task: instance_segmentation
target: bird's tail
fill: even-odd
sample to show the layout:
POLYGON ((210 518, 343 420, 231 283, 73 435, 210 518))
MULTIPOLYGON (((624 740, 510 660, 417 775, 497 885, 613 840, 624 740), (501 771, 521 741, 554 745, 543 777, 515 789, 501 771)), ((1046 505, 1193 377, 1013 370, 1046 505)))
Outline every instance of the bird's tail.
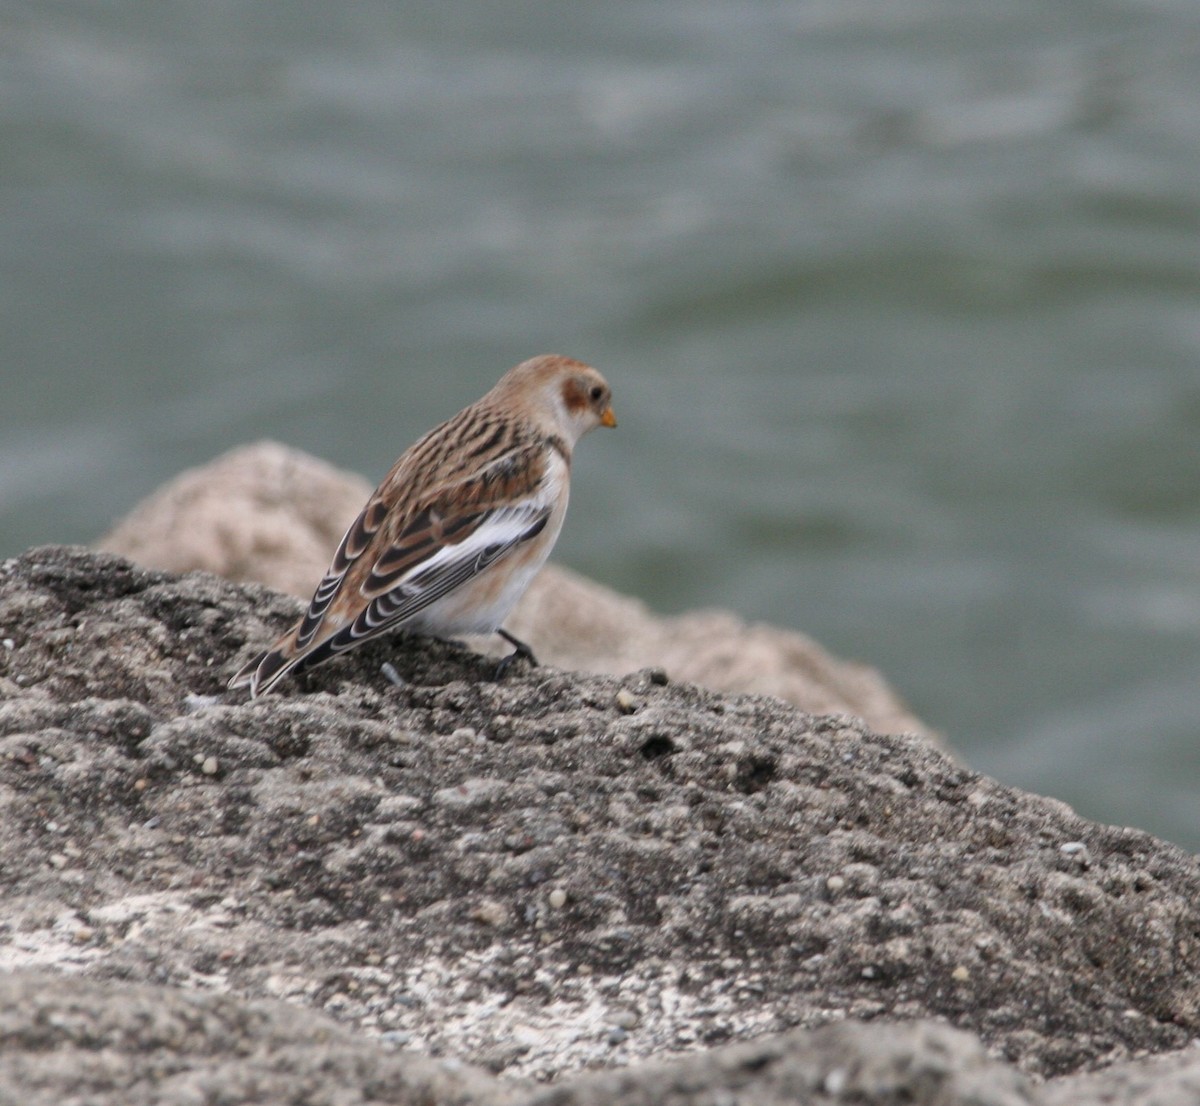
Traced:
POLYGON ((252 699, 266 693, 281 679, 306 659, 306 654, 296 648, 296 628, 293 628, 267 650, 255 656, 232 677, 227 685, 230 691, 248 687, 252 699))
POLYGON ((252 658, 232 677, 227 686, 231 690, 249 687, 251 698, 268 693, 281 678, 293 672, 298 672, 320 664, 353 645, 379 634, 391 627, 383 626, 365 636, 356 638, 345 632, 330 634, 301 646, 297 645, 297 638, 304 624, 303 619, 268 649, 252 658))

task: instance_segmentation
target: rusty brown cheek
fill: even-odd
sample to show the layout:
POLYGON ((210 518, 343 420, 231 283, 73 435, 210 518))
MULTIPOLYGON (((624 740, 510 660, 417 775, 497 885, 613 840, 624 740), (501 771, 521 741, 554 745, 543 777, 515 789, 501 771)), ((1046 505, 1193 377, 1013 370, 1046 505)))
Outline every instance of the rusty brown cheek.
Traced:
POLYGON ((565 408, 574 417, 582 413, 589 405, 589 398, 587 389, 574 379, 568 379, 563 386, 562 394, 565 408))

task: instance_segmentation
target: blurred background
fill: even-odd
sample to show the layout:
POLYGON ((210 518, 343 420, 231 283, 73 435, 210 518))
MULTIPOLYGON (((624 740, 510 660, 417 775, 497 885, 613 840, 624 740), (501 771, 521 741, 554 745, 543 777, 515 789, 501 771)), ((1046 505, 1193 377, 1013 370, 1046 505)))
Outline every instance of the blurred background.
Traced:
POLYGON ((270 436, 377 480, 415 436, 479 395, 518 359, 552 350, 594 362, 612 381, 621 429, 583 443, 558 559, 667 613, 711 605, 808 632, 834 652, 874 664, 973 766, 1008 783, 1063 798, 1089 817, 1141 827, 1200 850, 1200 9, 1194 0, 741 0, 403 4, 27 0, 0 11, 0 557, 42 542, 90 542, 162 481, 232 446, 270 436))

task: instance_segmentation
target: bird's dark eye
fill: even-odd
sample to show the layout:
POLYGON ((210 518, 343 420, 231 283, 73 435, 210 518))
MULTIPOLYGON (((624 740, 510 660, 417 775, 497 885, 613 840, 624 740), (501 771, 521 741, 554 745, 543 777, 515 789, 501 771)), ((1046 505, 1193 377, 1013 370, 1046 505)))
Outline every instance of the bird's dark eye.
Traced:
POLYGON ((592 401, 599 401, 603 395, 603 388, 599 385, 594 385, 591 389, 590 394, 592 401))

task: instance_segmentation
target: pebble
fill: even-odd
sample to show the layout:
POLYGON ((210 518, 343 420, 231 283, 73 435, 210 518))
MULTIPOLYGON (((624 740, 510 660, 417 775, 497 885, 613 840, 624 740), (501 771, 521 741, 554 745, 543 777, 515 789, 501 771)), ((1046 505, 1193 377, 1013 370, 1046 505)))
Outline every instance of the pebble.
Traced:
POLYGON ((640 1022, 640 1016, 635 1010, 629 1009, 616 1010, 611 1020, 613 1025, 624 1030, 630 1030, 637 1027, 640 1022))
POLYGON ((1081 841, 1071 841, 1058 846, 1061 854, 1075 861, 1083 867, 1087 867, 1090 863, 1090 853, 1085 843, 1081 841))
POLYGON ((390 662, 383 662, 380 668, 381 672, 386 679, 396 687, 404 687, 406 682, 400 675, 394 665, 390 662))
POLYGON ((485 899, 476 906, 470 913, 472 919, 484 925, 495 926, 501 925, 508 919, 508 912, 503 904, 491 899, 485 899))
POLYGON ((219 769, 219 763, 217 757, 213 756, 209 756, 204 758, 201 764, 201 773, 211 776, 216 775, 219 769))
POLYGON ((848 1074, 845 1068, 835 1068, 828 1072, 823 1081, 823 1089, 826 1094, 835 1098, 840 1096, 848 1081, 848 1074))
POLYGON ((826 886, 829 891, 836 894, 844 889, 846 885, 845 879, 839 875, 831 875, 826 880, 826 886))
POLYGON ((622 712, 627 714, 635 712, 641 705, 640 700, 627 689, 623 688, 616 693, 616 703, 618 707, 622 712))
POLYGON ((951 974, 952 979, 956 982, 963 983, 969 981, 970 977, 969 969, 963 965, 957 965, 953 970, 951 974))
POLYGON ((560 909, 567 903, 567 894, 565 890, 561 888, 555 888, 548 894, 548 901, 550 906, 555 909, 560 909))

